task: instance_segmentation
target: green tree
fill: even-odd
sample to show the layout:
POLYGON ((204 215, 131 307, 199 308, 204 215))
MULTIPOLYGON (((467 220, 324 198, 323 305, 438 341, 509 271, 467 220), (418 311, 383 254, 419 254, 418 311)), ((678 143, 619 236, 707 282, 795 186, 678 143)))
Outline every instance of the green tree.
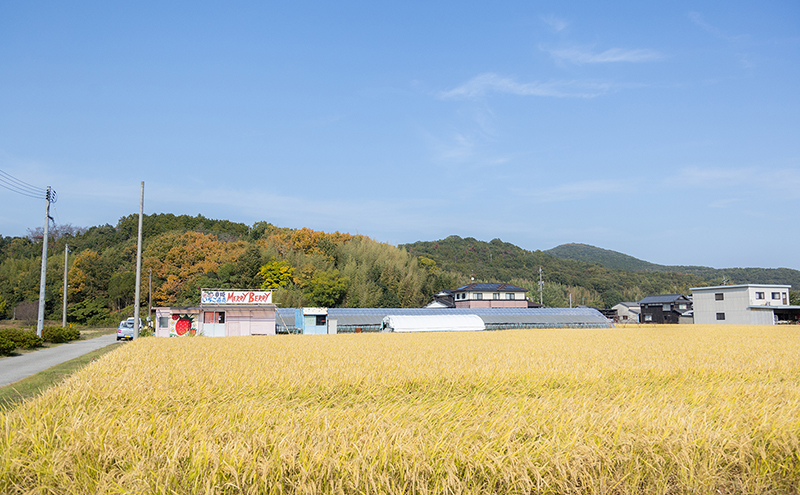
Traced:
POLYGON ((287 285, 292 282, 294 269, 288 261, 278 261, 273 259, 259 269, 259 276, 264 280, 261 284, 261 289, 275 289, 287 285))
POLYGON ((312 277, 305 283, 305 293, 314 305, 325 307, 334 307, 341 301, 347 291, 348 283, 348 277, 341 276, 337 269, 323 271, 316 271, 312 277))
POLYGON ((109 281, 108 296, 113 308, 117 311, 133 303, 135 298, 135 273, 131 272, 115 273, 109 281))

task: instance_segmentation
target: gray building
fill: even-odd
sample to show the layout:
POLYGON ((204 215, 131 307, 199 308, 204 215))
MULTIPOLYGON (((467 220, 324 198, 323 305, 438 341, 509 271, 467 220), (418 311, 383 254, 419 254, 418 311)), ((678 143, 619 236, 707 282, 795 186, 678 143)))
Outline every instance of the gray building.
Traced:
POLYGON ((800 314, 800 306, 791 306, 789 298, 790 285, 748 284, 732 285, 692 288, 695 324, 729 324, 770 325, 782 322, 796 322, 800 314))

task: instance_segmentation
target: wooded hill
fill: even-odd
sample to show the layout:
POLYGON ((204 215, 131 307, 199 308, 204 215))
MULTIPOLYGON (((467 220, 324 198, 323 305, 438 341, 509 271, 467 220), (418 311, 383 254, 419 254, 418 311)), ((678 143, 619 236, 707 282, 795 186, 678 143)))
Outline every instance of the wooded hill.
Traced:
MULTIPOLYGON (((453 236, 438 241, 420 242, 395 247, 359 235, 277 227, 264 221, 249 225, 199 216, 156 214, 143 217, 143 263, 141 305, 147 309, 149 280, 152 274, 152 306, 186 306, 199 304, 199 288, 275 289, 274 300, 284 307, 316 306, 339 307, 422 307, 438 290, 462 286, 471 280, 487 282, 508 282, 528 289, 531 300, 538 300, 538 267, 543 267, 544 305, 558 307, 581 304, 605 308, 623 300, 636 301, 652 293, 688 293, 689 287, 716 284, 722 279, 705 278, 699 274, 673 271, 632 271, 607 268, 601 264, 560 258, 541 251, 528 251, 497 239, 487 242, 453 236)), ((138 215, 121 218, 116 226, 107 225, 84 228, 54 226, 49 244, 45 304, 47 318, 60 319, 65 245, 69 245, 68 320, 84 324, 111 324, 133 313, 138 215)), ((0 237, 0 318, 35 319, 41 261, 41 232, 32 231, 28 237, 0 237)), ((735 278, 734 273, 724 272, 732 282, 745 283, 755 281, 735 278)))
MULTIPOLYGON (((143 309, 148 305, 148 275, 152 273, 152 306, 186 306, 199 304, 199 288, 275 288, 274 301, 285 307, 313 306, 382 307, 419 307, 429 302, 432 293, 466 282, 457 274, 443 272, 434 262, 423 262, 396 247, 356 235, 319 232, 308 229, 278 228, 266 222, 249 225, 197 217, 154 214, 143 218, 143 263, 141 300, 143 309)), ((116 226, 106 225, 87 229, 57 228, 48 248, 47 285, 45 303, 47 317, 61 319, 64 245, 70 246, 69 264, 68 321, 92 324, 113 323, 132 312, 135 284, 136 245, 138 215, 121 218, 116 226)), ((36 319, 29 311, 38 299, 42 240, 33 232, 31 238, 0 238, 0 317, 10 318, 16 309, 18 319, 36 319)))
POLYGON ((800 271, 787 268, 768 269, 764 268, 732 268, 718 269, 710 267, 700 266, 661 265, 644 261, 622 253, 589 245, 577 243, 570 243, 561 245, 544 252, 558 258, 575 260, 590 263, 598 263, 607 268, 632 271, 655 272, 671 272, 693 274, 707 280, 722 283, 723 279, 730 284, 744 283, 761 284, 787 284, 800 289, 800 271))

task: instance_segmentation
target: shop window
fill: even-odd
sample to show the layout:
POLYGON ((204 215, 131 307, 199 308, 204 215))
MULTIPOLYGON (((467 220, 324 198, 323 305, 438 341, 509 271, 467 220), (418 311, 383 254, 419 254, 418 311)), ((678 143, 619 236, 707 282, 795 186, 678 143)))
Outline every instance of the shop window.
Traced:
POLYGON ((720 321, 725 320, 725 313, 716 313, 716 320, 720 321))
POLYGON ((715 293, 715 300, 720 301, 724 300, 724 293, 715 293))
POLYGON ((204 317, 203 324, 220 324, 225 323, 225 312, 204 312, 204 317))
POLYGON ((168 328, 169 326, 169 322, 170 318, 166 316, 160 316, 158 320, 158 324, 159 328, 168 328))
POLYGON ((325 326, 326 324, 326 315, 316 315, 316 326, 325 326))

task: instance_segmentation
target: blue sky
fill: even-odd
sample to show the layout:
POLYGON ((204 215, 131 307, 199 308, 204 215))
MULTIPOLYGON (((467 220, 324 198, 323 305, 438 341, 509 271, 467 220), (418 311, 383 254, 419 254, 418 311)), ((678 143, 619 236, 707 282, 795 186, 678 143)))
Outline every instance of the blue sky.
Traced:
MULTIPOLYGON (((797 221, 800 198, 800 5, 796 2, 562 2, 28 2, 0 3, 0 170, 37 187, 53 186, 59 196, 52 212, 56 222, 84 226, 115 224, 120 217, 138 211, 140 181, 145 181, 145 213, 197 214, 251 224, 262 219, 284 227, 360 233, 392 245, 455 235, 489 241, 495 237, 533 251, 575 241, 618 251, 655 263, 800 268, 797 221)), ((0 188, 0 235, 20 235, 43 224, 44 203, 0 188)))

